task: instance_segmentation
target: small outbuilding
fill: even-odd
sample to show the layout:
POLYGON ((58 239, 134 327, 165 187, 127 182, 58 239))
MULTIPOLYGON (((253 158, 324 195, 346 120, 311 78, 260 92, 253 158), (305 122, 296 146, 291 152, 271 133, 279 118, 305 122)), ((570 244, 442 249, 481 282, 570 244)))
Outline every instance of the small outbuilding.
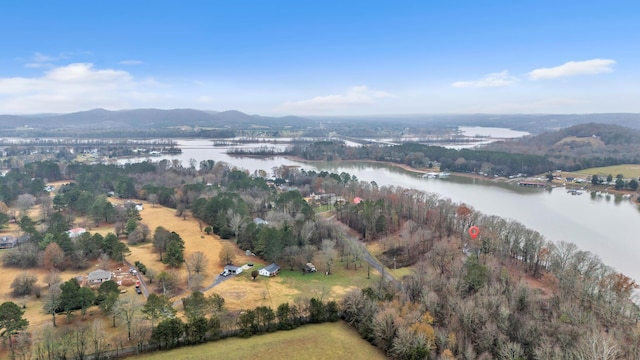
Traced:
POLYGON ((259 275, 265 276, 269 277, 277 275, 280 269, 280 267, 274 263, 271 264, 259 270, 259 275))
POLYGON ((112 276, 112 273, 108 271, 103 270, 99 269, 101 270, 96 270, 89 273, 87 279, 89 284, 99 284, 103 282, 111 280, 112 276))

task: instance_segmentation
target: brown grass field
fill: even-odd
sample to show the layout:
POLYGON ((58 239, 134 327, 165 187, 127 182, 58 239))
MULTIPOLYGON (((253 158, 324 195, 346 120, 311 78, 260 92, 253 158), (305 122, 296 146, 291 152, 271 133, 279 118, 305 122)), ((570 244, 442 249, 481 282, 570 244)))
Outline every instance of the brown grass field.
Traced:
MULTIPOLYGON (((348 270, 339 257, 335 259, 330 277, 323 274, 325 267, 321 256, 314 260, 318 267, 318 273, 302 275, 301 271, 291 271, 283 266, 280 276, 269 278, 260 276, 255 280, 251 280, 250 271, 261 268, 267 262, 252 256, 248 256, 241 250, 237 249, 235 265, 243 265, 251 262, 255 266, 205 292, 206 295, 215 292, 225 298, 225 307, 230 310, 239 310, 263 306, 270 306, 275 309, 279 304, 286 302, 293 303, 297 297, 306 298, 316 297, 325 300, 337 300, 350 289, 377 285, 381 275, 372 270, 368 279, 366 265, 360 265, 356 270, 351 262, 348 270)), ((177 232, 185 242, 185 258, 195 251, 202 251, 209 260, 203 287, 211 285, 224 266, 219 262, 219 253, 225 241, 216 236, 208 235, 201 232, 197 219, 190 216, 185 218, 175 216, 175 210, 143 202, 144 209, 140 212, 143 221, 151 231, 151 237, 156 227, 162 226, 171 231, 177 232)), ((31 296, 23 298, 12 298, 10 284, 16 276, 24 271, 37 276, 43 299, 48 291, 43 280, 47 273, 44 268, 23 269, 2 267, 4 281, 0 282, 0 302, 11 301, 25 307, 24 317, 30 322, 29 331, 37 336, 42 329, 51 325, 51 316, 44 312, 42 300, 31 296)), ((82 320, 79 313, 74 314, 69 324, 65 315, 57 315, 58 329, 71 328, 99 320, 103 322, 103 330, 112 343, 118 342, 124 346, 130 345, 123 336, 123 325, 119 324, 116 328, 111 327, 111 319, 103 316, 96 307, 89 309, 86 321, 82 320)), ((159 255, 153 251, 152 243, 147 243, 129 247, 132 252, 125 257, 130 262, 140 261, 157 272, 169 269, 159 259, 159 255)), ((285 332, 278 335, 255 337, 262 346, 270 346, 275 343, 287 342, 290 335, 297 332, 285 332)), ((63 282, 73 277, 86 276, 95 266, 82 270, 66 270, 60 273, 63 282)), ((349 329, 346 325, 342 327, 333 324, 325 330, 325 338, 330 339, 334 336, 345 337, 339 333, 349 329)), ((113 225, 102 224, 98 227, 87 227, 88 231, 104 235, 114 231, 113 225)), ((178 269, 185 290, 171 299, 176 301, 187 294, 186 285, 187 272, 184 266, 178 269)), ((292 346, 316 346, 310 338, 301 335, 299 340, 290 340, 292 346)), ((10 224, 7 228, 2 230, 0 234, 18 234, 20 228, 15 224, 10 224)), ((41 215, 39 207, 34 207, 28 212, 32 218, 39 219, 41 215)), ((113 262, 110 267, 112 271, 122 268, 122 264, 113 262)), ((133 294, 133 285, 119 287, 133 294)), ((0 358, 6 355, 4 347, 0 347, 0 358)), ((87 222, 79 218, 74 226, 87 222)), ((319 356, 330 350, 321 350, 317 358, 328 358, 319 356)), ((153 292, 156 284, 150 284, 148 289, 153 292)), ((111 199, 114 205, 124 200, 111 199)), ((355 332, 355 340, 361 341, 355 332)), ((330 358, 340 358, 337 352, 335 356, 330 358)), ((301 333, 308 331, 301 329, 301 333)))
POLYGON ((156 360, 173 359, 177 360, 188 359, 192 360, 209 359, 240 360, 259 358, 298 360, 328 360, 337 359, 368 360, 387 359, 382 352, 361 338, 355 330, 343 322, 331 323, 308 325, 294 330, 276 332, 271 334, 254 336, 248 339, 232 338, 191 347, 186 347, 163 352, 134 356, 140 360, 156 360))

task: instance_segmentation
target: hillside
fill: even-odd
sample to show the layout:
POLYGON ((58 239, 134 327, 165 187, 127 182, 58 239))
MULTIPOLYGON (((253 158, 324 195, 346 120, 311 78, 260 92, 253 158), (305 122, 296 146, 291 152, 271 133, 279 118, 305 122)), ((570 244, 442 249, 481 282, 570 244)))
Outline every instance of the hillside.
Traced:
POLYGON ((617 125, 593 123, 572 126, 561 130, 546 132, 536 136, 489 144, 483 149, 514 153, 539 155, 547 158, 559 167, 571 170, 628 163, 635 164, 640 163, 640 130, 633 129, 617 125))
POLYGON ((254 115, 250 115, 234 110, 219 112, 213 112, 190 109, 173 109, 169 110, 153 109, 140 109, 113 111, 103 109, 75 112, 76 113, 32 116, 0 115, 0 129, 10 130, 22 127, 50 130, 70 130, 93 129, 116 130, 159 128, 165 128, 179 126, 185 126, 209 128, 250 128, 255 126, 268 127, 276 126, 277 128, 290 127, 296 128, 314 123, 312 120, 294 116, 280 117, 269 117, 254 115))

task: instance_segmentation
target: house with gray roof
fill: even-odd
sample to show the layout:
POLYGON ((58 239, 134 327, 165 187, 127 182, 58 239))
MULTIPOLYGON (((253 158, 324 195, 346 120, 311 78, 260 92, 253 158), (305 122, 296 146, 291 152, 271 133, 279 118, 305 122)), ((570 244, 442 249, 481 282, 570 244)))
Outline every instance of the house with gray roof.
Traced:
POLYGON ((271 264, 259 270, 259 275, 265 276, 269 277, 277 275, 280 269, 280 267, 274 263, 271 264))
POLYGON ((111 272, 99 269, 94 271, 90 272, 87 279, 90 285, 91 284, 98 284, 107 281, 111 280, 112 276, 111 272))

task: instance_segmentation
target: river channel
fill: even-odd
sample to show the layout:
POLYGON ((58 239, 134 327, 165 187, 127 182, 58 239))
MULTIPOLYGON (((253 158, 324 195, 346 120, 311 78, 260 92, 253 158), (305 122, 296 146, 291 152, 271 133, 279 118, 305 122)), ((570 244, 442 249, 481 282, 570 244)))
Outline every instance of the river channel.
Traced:
MULTIPOLYGON (((305 163, 278 156, 262 158, 228 156, 226 147, 213 147, 209 140, 177 140, 183 154, 150 158, 153 162, 161 159, 178 160, 184 166, 189 166, 191 158, 197 162, 210 159, 225 162, 251 172, 262 169, 271 174, 273 168, 283 165, 294 165, 307 170, 326 171, 338 173, 344 172, 354 175, 361 181, 374 181, 380 186, 397 186, 416 189, 434 193, 457 202, 464 203, 483 213, 513 219, 540 233, 548 240, 574 242, 579 248, 598 255, 608 265, 640 282, 640 267, 636 258, 640 253, 640 241, 634 240, 640 229, 640 213, 637 206, 630 201, 614 195, 595 196, 586 191, 581 195, 570 195, 564 188, 542 189, 521 187, 517 185, 455 176, 445 179, 426 179, 417 174, 395 167, 381 164, 348 162, 319 162, 305 163)), ((119 159, 119 163, 144 161, 149 158, 119 159)))

